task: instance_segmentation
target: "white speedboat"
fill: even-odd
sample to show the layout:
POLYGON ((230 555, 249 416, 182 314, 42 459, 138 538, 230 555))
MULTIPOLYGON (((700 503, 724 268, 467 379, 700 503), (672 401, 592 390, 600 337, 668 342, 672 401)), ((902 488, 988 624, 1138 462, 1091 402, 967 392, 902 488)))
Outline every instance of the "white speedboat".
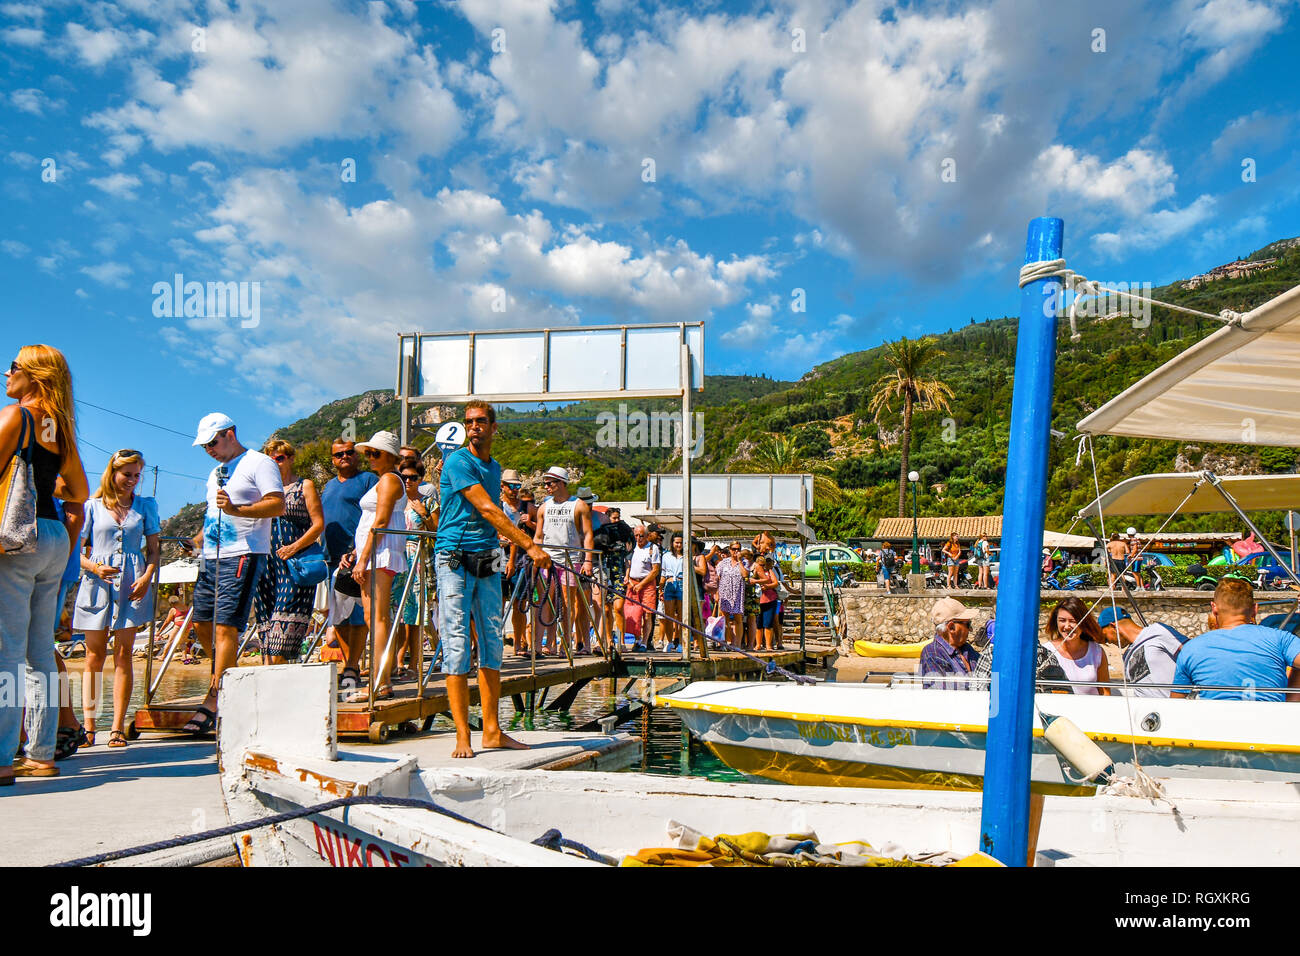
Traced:
MULTIPOLYGON (((810 787, 726 783, 629 773, 476 770, 472 765, 420 769, 415 758, 392 745, 339 753, 334 725, 333 664, 272 666, 228 671, 222 683, 218 756, 228 822, 250 826, 232 839, 244 865, 387 866, 451 865, 588 866, 616 862, 643 849, 670 846, 682 826, 709 836, 730 833, 815 834, 822 843, 866 842, 886 854, 904 848, 916 857, 968 858, 979 850, 981 795, 973 792, 810 787), (422 806, 358 805, 315 811, 310 809, 349 796, 421 801, 422 806), (269 823, 273 817, 296 812, 298 818, 269 823), (573 855, 579 844, 597 859, 573 855), (456 816, 430 811, 429 802, 456 816), (533 842, 549 834, 548 847, 533 842)), ((1293 785, 1173 779, 1164 786, 1169 801, 1117 795, 1044 798, 1035 860, 1041 865, 1286 865, 1300 824, 1300 794, 1293 785)))
MULTIPOLYGON (((672 694, 655 696, 655 705, 673 708, 691 732, 730 767, 749 775, 799 785, 981 790, 990 696, 986 690, 953 690, 866 684, 800 684, 768 682, 696 682, 672 694)), ((1195 778, 1284 782, 1300 781, 1300 706, 1283 702, 1252 702, 1040 693, 1035 696, 1034 746, 1029 770, 1035 792, 1067 796, 1092 794, 1095 790, 1043 737, 1043 718, 1067 717, 1107 753, 1120 776, 1134 775, 1136 765, 1160 779, 1195 778)))

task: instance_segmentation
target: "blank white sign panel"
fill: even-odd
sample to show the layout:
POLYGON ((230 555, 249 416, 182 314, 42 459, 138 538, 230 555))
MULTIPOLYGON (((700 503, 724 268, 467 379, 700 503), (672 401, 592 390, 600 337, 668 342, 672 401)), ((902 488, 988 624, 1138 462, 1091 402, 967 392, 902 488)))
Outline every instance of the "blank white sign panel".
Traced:
POLYGON ((616 391, 620 389, 621 369, 621 332, 617 329, 594 331, 552 332, 550 338, 550 375, 548 391, 562 392, 616 391))
POLYGON ((543 378, 542 372, 544 341, 543 333, 528 333, 480 335, 475 338, 475 370, 474 391, 478 393, 495 394, 538 392, 542 390, 543 378))
POLYGON ((439 337, 422 339, 420 353, 420 395, 461 395, 469 393, 469 346, 468 337, 439 337))

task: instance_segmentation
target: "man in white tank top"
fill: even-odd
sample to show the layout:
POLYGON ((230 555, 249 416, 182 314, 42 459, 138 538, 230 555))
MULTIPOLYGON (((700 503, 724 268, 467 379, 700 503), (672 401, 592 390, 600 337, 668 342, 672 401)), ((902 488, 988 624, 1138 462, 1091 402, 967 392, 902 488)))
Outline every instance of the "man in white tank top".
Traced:
MULTIPOLYGON (((551 618, 562 602, 567 611, 567 620, 573 623, 575 653, 586 652, 586 636, 590 627, 585 602, 590 600, 589 579, 592 569, 594 540, 590 506, 585 502, 570 496, 568 490, 569 476, 566 469, 557 466, 548 470, 543 477, 543 488, 550 496, 539 509, 534 540, 552 557, 562 596, 557 596, 553 588, 551 600, 547 604, 546 616, 551 618), (571 566, 587 578, 580 581, 562 565, 571 566)), ((543 654, 560 652, 555 643, 557 620, 548 624, 535 621, 534 634, 541 634, 540 650, 543 654)))

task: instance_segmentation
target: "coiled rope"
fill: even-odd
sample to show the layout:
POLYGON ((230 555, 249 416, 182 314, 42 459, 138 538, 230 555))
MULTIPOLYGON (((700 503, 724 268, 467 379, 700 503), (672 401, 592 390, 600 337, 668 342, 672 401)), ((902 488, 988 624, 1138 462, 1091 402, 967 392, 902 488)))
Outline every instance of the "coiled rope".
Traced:
MULTIPOLYGON (((186 846, 259 828, 274 825, 340 808, 355 806, 387 806, 427 810, 484 830, 499 833, 486 825, 426 800, 378 795, 360 795, 332 800, 327 802, 250 821, 184 836, 49 865, 56 868, 96 866, 121 859, 186 846)), ((531 843, 558 852, 569 850, 588 859, 609 864, 611 859, 577 842, 564 838, 559 830, 552 828, 531 843)))

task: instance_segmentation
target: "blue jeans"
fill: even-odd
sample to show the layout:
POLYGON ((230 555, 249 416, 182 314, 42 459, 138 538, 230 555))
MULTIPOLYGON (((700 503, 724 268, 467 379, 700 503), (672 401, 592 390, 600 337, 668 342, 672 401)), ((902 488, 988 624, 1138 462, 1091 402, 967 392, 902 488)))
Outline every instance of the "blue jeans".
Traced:
POLYGON ((22 711, 26 700, 28 708, 29 738, 26 751, 33 760, 48 761, 54 758, 57 729, 59 681, 54 655, 54 634, 57 618, 56 599, 68 559, 69 539, 62 523, 52 519, 37 518, 38 540, 34 553, 0 555, 0 759, 8 761, 18 749, 22 711), (20 692, 18 682, 25 669, 26 690, 20 692))
POLYGON ((447 675, 465 676, 470 673, 470 619, 475 622, 480 670, 500 670, 503 653, 503 615, 501 574, 497 573, 481 578, 474 576, 463 567, 453 570, 447 566, 447 553, 439 552, 435 557, 438 593, 439 634, 443 656, 442 672, 447 675))

